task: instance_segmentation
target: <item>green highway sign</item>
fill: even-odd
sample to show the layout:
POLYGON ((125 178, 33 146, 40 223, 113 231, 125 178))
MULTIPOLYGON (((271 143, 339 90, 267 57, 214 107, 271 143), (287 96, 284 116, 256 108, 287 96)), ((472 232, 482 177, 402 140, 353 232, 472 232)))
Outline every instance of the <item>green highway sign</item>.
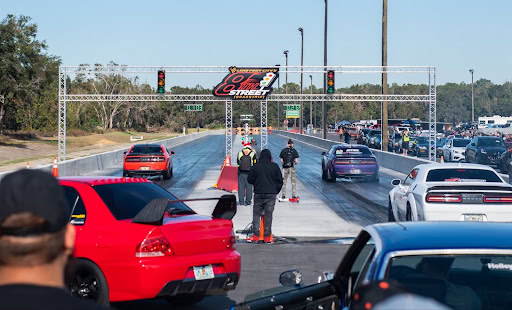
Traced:
POLYGON ((300 109, 301 105, 299 104, 285 104, 286 116, 286 118, 300 118, 300 109))
POLYGON ((186 113, 188 111, 203 111, 203 104, 184 104, 185 109, 186 113))

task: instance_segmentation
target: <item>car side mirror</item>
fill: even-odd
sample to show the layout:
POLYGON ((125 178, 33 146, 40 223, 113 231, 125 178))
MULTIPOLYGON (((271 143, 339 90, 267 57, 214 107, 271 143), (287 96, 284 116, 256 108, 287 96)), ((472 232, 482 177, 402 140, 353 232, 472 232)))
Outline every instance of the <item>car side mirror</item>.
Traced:
POLYGON ((124 151, 123 154, 126 155, 127 153, 127 151, 124 151))
POLYGON ((321 152, 321 155, 326 156, 326 152, 321 152))
POLYGON ((170 152, 172 155, 176 153, 173 151, 170 152))
POLYGON ((401 184, 401 180, 399 179, 393 179, 391 182, 391 183, 393 186, 397 186, 401 184))
POLYGON ((300 271, 296 270, 289 270, 291 271, 286 271, 281 274, 279 278, 279 282, 284 286, 299 286, 303 281, 303 277, 300 271))

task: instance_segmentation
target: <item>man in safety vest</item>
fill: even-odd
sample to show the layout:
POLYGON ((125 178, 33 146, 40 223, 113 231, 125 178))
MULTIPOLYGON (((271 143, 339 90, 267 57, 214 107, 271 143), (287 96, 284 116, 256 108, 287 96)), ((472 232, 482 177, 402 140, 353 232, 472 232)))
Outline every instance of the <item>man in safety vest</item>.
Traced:
POLYGON ((402 147, 403 155, 407 155, 408 154, 409 142, 410 140, 409 133, 408 129, 405 129, 402 133, 402 147))
POLYGON ((251 168, 257 161, 256 154, 252 148, 250 143, 245 143, 243 149, 239 152, 237 156, 238 172, 238 187, 239 205, 250 205, 252 201, 253 191, 253 185, 249 183, 247 179, 251 168))

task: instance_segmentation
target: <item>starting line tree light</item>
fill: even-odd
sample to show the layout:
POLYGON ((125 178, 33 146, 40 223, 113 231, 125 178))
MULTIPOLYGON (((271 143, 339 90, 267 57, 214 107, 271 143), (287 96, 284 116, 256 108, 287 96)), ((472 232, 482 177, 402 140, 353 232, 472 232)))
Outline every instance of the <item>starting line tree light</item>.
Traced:
MULTIPOLYGON (((199 102, 225 102, 226 140, 226 155, 232 155, 232 138, 233 132, 232 105, 233 101, 229 98, 218 98, 211 95, 197 95, 165 94, 165 71, 176 73, 220 73, 225 74, 231 66, 59 66, 58 121, 58 160, 63 161, 66 157, 66 102, 73 102, 199 102), (163 75, 162 94, 68 94, 67 85, 67 78, 72 74, 129 74, 152 73, 161 71, 163 75)), ((260 100, 261 112, 261 144, 262 150, 267 144, 267 101, 274 101, 278 102, 311 101, 383 102, 399 102, 406 103, 417 102, 429 104, 429 160, 436 161, 436 69, 432 66, 271 66, 279 69, 279 73, 312 73, 323 74, 327 71, 342 73, 405 73, 426 74, 428 78, 428 94, 393 94, 389 95, 377 94, 336 94, 333 87, 333 94, 276 94, 268 96, 265 100, 260 100)), ((267 66, 247 66, 251 67, 269 67, 267 66)))
POLYGON ((196 112, 200 112, 203 111, 203 104, 184 104, 185 110, 187 112, 192 111, 196 112))

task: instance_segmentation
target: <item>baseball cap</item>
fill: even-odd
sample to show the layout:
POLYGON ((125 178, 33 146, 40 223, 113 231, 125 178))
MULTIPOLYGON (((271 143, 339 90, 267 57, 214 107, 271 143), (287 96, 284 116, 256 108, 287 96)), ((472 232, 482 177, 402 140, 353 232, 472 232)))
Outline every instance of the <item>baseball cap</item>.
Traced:
POLYGON ((0 235, 25 236, 56 232, 64 228, 69 221, 71 214, 64 192, 57 179, 47 172, 36 170, 23 169, 9 174, 2 179, 0 183, 0 235), (25 227, 2 227, 3 220, 12 215, 27 212, 41 217, 45 220, 42 225, 25 227))

